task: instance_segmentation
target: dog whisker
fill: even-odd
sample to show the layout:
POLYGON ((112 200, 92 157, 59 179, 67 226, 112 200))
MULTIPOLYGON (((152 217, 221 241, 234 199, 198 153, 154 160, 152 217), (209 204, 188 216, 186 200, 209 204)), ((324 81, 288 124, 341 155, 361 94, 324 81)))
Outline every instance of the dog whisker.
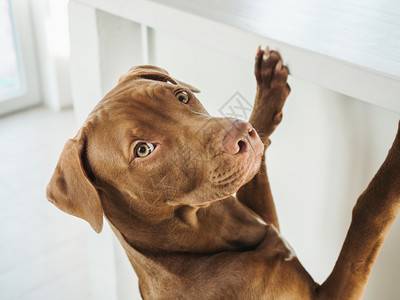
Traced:
POLYGON ((191 111, 192 113, 198 115, 203 116, 209 119, 212 119, 213 117, 205 113, 200 112, 192 110, 191 111))

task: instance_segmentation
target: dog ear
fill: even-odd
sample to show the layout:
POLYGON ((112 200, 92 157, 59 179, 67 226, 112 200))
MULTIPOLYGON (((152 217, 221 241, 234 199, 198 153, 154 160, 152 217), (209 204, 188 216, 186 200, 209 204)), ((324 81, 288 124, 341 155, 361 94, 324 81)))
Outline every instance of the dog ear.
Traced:
POLYGON ((55 170, 47 187, 46 194, 49 201, 65 212, 83 219, 87 221, 97 233, 101 232, 103 224, 103 210, 99 196, 95 188, 89 178, 85 170, 83 161, 85 154, 85 142, 80 138, 69 139, 65 145, 62 152, 55 170))
POLYGON ((143 65, 141 66, 137 66, 130 69, 126 74, 122 75, 119 79, 119 83, 126 80, 147 79, 152 80, 173 83, 171 84, 179 85, 183 86, 189 90, 194 93, 199 93, 200 90, 191 85, 175 79, 169 75, 167 71, 161 68, 155 66, 149 65, 143 65))

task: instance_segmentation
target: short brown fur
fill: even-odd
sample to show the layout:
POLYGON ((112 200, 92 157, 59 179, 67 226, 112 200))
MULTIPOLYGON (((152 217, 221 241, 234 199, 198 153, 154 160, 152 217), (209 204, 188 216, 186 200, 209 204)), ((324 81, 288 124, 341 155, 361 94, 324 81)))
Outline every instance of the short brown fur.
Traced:
POLYGON ((353 211, 353 219, 340 255, 332 273, 322 285, 315 283, 280 235, 278 221, 266 172, 264 151, 269 145, 269 137, 282 120, 282 109, 290 90, 287 83, 288 71, 277 52, 259 48, 256 57, 255 69, 257 92, 254 108, 249 123, 229 118, 215 118, 210 116, 194 95, 197 89, 173 78, 164 70, 153 66, 142 66, 134 68, 120 78, 118 85, 104 97, 92 112, 76 136, 66 143, 47 189, 47 198, 62 210, 88 221, 96 232, 101 232, 104 215, 123 246, 132 265, 138 275, 141 295, 146 299, 360 299, 378 252, 400 208, 400 138, 399 133, 384 163, 366 190, 360 197, 353 211), (155 148, 148 156, 141 158, 134 155, 138 143, 151 143, 155 148), (182 90, 191 98, 187 104, 178 101, 177 96, 182 90))

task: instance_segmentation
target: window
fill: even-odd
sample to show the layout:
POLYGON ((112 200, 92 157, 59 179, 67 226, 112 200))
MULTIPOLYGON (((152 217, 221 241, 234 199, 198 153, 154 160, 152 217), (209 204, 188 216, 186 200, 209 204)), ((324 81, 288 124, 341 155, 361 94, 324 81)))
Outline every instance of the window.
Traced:
POLYGON ((36 54, 31 23, 31 20, 28 0, 20 0, 16 1, 10 0, 0 0, 0 115, 2 115, 24 108, 41 103, 41 99, 39 91, 39 83, 36 64, 36 54))
POLYGON ((0 49, 0 102, 14 97, 19 96, 23 93, 22 76, 20 58, 16 41, 15 31, 11 9, 10 1, 0 0, 0 34, 1 38, 0 49))

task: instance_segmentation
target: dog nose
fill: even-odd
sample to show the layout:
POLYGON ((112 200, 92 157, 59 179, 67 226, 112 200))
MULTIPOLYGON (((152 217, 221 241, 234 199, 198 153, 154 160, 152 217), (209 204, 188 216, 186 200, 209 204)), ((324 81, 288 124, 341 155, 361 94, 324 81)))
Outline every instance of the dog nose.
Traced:
POLYGON ((227 130, 227 131, 222 141, 222 152, 234 155, 236 154, 243 153, 249 151, 256 146, 258 146, 257 140, 259 140, 258 136, 255 130, 252 125, 246 122, 239 120, 235 120, 232 124, 231 128, 227 130))

